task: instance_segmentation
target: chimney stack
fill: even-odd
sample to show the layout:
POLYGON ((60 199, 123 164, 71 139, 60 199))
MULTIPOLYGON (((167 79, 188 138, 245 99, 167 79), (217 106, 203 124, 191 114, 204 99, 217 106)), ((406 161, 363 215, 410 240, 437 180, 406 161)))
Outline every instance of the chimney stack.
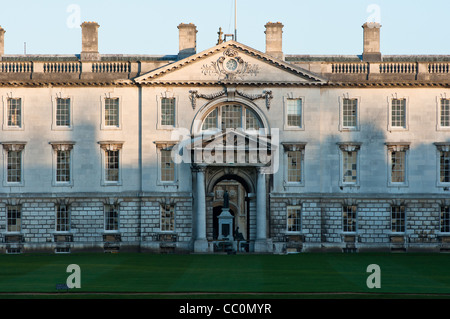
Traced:
POLYGON ((4 35, 6 31, 0 26, 0 60, 1 58, 4 54, 4 35))
POLYGON ((196 36, 197 30, 195 25, 191 23, 187 24, 182 23, 178 26, 179 32, 179 48, 178 59, 180 60, 197 53, 196 52, 196 36))
POLYGON ((266 53, 278 59, 284 60, 284 56, 282 48, 282 42, 283 24, 279 22, 273 23, 269 22, 265 25, 266 31, 265 30, 266 38, 266 53))
POLYGON ((96 61, 100 60, 100 55, 98 49, 98 31, 99 25, 95 22, 84 22, 81 24, 82 32, 82 43, 81 60, 88 61, 96 61))
POLYGON ((376 22, 367 22, 363 24, 364 34, 364 42, 363 57, 363 61, 368 62, 381 62, 380 41, 380 31, 381 25, 376 22))

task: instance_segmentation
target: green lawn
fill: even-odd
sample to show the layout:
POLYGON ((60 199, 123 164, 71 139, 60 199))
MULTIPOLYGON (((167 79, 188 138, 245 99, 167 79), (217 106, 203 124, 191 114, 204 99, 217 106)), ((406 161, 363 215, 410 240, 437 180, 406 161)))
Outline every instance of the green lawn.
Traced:
POLYGON ((306 253, 290 255, 177 255, 132 254, 120 253, 118 254, 40 254, 0 255, 0 293, 28 292, 33 293, 54 293, 56 283, 64 283, 70 274, 65 271, 69 264, 78 264, 81 269, 81 289, 72 289, 70 293, 128 293, 132 292, 147 293, 183 293, 194 292, 217 293, 339 293, 403 294, 450 294, 450 254, 368 254, 362 253, 356 254, 306 253), (369 264, 378 264, 381 269, 381 288, 368 289, 365 281, 370 274, 365 271, 369 264))

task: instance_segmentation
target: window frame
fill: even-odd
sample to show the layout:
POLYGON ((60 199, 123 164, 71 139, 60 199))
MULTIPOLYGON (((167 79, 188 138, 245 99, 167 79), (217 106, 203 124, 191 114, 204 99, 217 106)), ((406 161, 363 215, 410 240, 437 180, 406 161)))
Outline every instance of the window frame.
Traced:
POLYGON ((69 131, 73 130, 73 114, 74 100, 73 96, 65 96, 61 95, 53 96, 52 99, 52 125, 51 129, 57 131, 69 131), (68 99, 70 104, 69 105, 69 125, 59 125, 57 124, 58 102, 59 99, 68 99))
POLYGON ((339 187, 360 187, 360 151, 362 143, 356 142, 344 142, 342 143, 338 143, 339 151, 339 187), (345 182, 344 179, 345 174, 344 169, 344 152, 356 152, 356 182, 345 182))
POLYGON ((116 203, 112 203, 114 204, 104 204, 103 209, 103 225, 104 223, 103 229, 104 233, 120 233, 120 205, 116 203), (116 229, 107 229, 109 224, 110 219, 114 220, 114 224, 112 224, 116 229), (113 208, 113 212, 117 215, 112 217, 111 219, 109 215, 106 215, 111 212, 107 210, 113 208))
POLYGON ((64 204, 60 203, 55 205, 55 233, 61 234, 66 233, 70 233, 71 231, 71 208, 69 204, 64 204), (62 219, 63 218, 59 218, 58 213, 59 215, 59 210, 61 207, 65 207, 65 212, 67 215, 67 217, 62 219), (68 228, 65 230, 58 230, 58 226, 60 226, 61 225, 62 225, 68 228), (64 224, 60 224, 60 220, 64 220, 65 222, 64 224))
POLYGON ((442 234, 450 234, 450 206, 448 205, 441 205, 440 208, 439 227, 439 233, 442 234), (444 218, 443 219, 443 214, 447 214, 448 215, 444 218), (443 221, 445 221, 447 225, 443 225, 443 221), (448 229, 444 230, 443 231, 443 227, 445 227, 448 229))
POLYGON ((156 143, 155 141, 157 156, 157 185, 160 186, 178 186, 179 180, 178 182, 179 171, 178 173, 179 166, 176 162, 172 161, 174 166, 174 179, 170 181, 166 181, 162 179, 162 151, 166 151, 171 152, 172 148, 172 147, 176 145, 176 142, 161 142, 157 141, 156 143))
POLYGON ((26 142, 6 142, 2 143, 3 147, 3 154, 4 159, 3 163, 3 170, 4 172, 3 177, 3 186, 8 187, 21 187, 25 186, 24 165, 25 152, 25 148, 26 142), (20 152, 20 182, 12 182, 8 181, 8 156, 10 151, 20 152))
POLYGON ((160 207, 160 215, 159 217, 160 227, 159 231, 162 233, 174 233, 176 230, 176 208, 174 204, 161 204, 160 207), (168 218, 164 216, 164 219, 169 219, 169 228, 172 227, 172 229, 166 230, 168 229, 163 229, 163 225, 167 225, 167 223, 163 223, 163 212, 166 211, 166 207, 170 207, 169 211, 170 215, 168 218))
POLYGON ((388 184, 387 182, 388 187, 409 187, 409 159, 410 143, 407 142, 403 143, 395 143, 389 142, 386 143, 387 149, 387 170, 388 184), (392 182, 392 152, 405 152, 404 163, 404 182, 392 182))
POLYGON ((6 205, 6 211, 5 209, 6 217, 5 215, 6 223, 6 228, 5 233, 8 234, 21 234, 23 229, 23 225, 22 220, 23 218, 22 205, 18 204, 13 204, 11 205, 6 205), (16 224, 14 225, 10 225, 10 220, 12 219, 8 217, 10 208, 15 208, 13 207, 17 208, 18 212, 19 212, 20 216, 18 219, 16 215, 16 224), (20 221, 19 230, 9 230, 10 228, 10 226, 14 226, 17 225, 17 219, 21 220, 20 221))
POLYGON ((122 103, 122 97, 118 95, 106 95, 101 97, 101 130, 121 130, 122 128, 122 108, 123 110, 122 103), (117 125, 107 125, 106 120, 106 100, 108 100, 109 99, 117 99, 118 101, 118 110, 117 114, 118 118, 118 122, 117 125))
POLYGON ((441 131, 450 131, 450 112, 449 115, 449 125, 447 126, 443 126, 441 122, 442 120, 442 101, 445 100, 449 102, 449 113, 450 111, 450 98, 448 98, 444 95, 436 97, 436 130, 441 131))
POLYGON ((360 109, 361 97, 354 97, 342 96, 344 97, 339 97, 339 112, 340 116, 339 121, 339 131, 360 131, 360 109), (348 126, 344 125, 344 105, 346 100, 355 100, 356 102, 356 114, 355 118, 356 124, 355 126, 348 126))
MULTIPOLYGON (((438 143, 434 143, 436 147, 436 187, 443 187, 445 188, 450 187, 450 180, 449 178, 449 182, 441 182, 441 154, 444 152, 448 152, 450 156, 450 143, 446 142, 439 143, 438 141, 438 143)), ((449 170, 450 168, 450 162, 449 164, 449 170)))
POLYGON ((304 131, 305 129, 305 125, 304 121, 305 115, 305 97, 303 96, 299 96, 295 97, 291 94, 288 96, 284 96, 283 99, 283 108, 284 112, 283 117, 283 125, 284 130, 291 131, 304 131), (288 109, 289 106, 288 101, 295 100, 302 102, 300 104, 300 118, 301 116, 300 123, 301 121, 300 127, 296 126, 292 126, 288 124, 288 114, 289 116, 288 109))
POLYGON ((356 234, 358 231, 358 205, 347 204, 343 204, 345 205, 342 205, 342 232, 345 234, 356 234), (345 220, 348 220, 351 219, 354 221, 353 228, 355 229, 351 230, 346 230, 345 228, 345 224, 346 226, 345 220), (348 214, 345 209, 350 207, 352 208, 354 207, 355 209, 354 216, 350 218, 345 216, 346 212, 348 214))
POLYGON ((123 146, 124 142, 99 142, 100 146, 101 154, 101 182, 101 186, 122 186, 122 160, 123 146), (107 171, 106 163, 107 165, 106 158, 106 151, 118 151, 118 159, 119 163, 118 168, 118 181, 108 181, 106 178, 106 169, 107 171))
POLYGON ((406 234, 407 224, 407 209, 406 205, 400 204, 402 205, 391 205, 390 208, 390 230, 391 234, 406 234), (403 216, 400 216, 403 223, 403 225, 399 226, 402 228, 399 230, 394 230, 394 224, 393 220, 400 218, 398 217, 394 218, 393 213, 394 215, 393 209, 396 208, 403 209, 403 212, 399 212, 403 214, 403 216))
POLYGON ((52 163, 53 168, 52 179, 52 186, 57 187, 69 187, 74 185, 73 166, 73 148, 76 142, 52 142, 48 143, 52 146, 52 163), (58 151, 69 151, 69 167, 70 181, 58 181, 57 175, 58 171, 58 151))
POLYGON ((388 99, 388 131, 408 131, 409 129, 409 98, 407 97, 397 97, 396 95, 389 98, 388 99), (405 101, 404 118, 404 126, 395 126, 392 121, 393 119, 392 113, 393 109, 393 101, 396 100, 403 100, 405 101))
POLYGON ((200 125, 200 132, 224 132, 228 130, 241 130, 247 133, 258 132, 263 129, 266 129, 260 115, 251 107, 243 103, 235 102, 226 102, 209 109, 203 116, 200 125), (239 114, 240 112, 240 127, 236 128, 223 128, 222 124, 223 112, 223 106, 240 106, 239 114), (257 130, 253 128, 247 128, 247 114, 248 110, 254 116, 259 123, 259 129, 257 130), (203 126, 206 120, 213 112, 216 112, 216 126, 218 127, 204 129, 203 126))
POLYGON ((302 233, 303 219, 303 209, 302 205, 288 205, 286 208, 286 227, 285 232, 287 235, 294 234, 300 234, 302 233), (298 223, 292 224, 297 228, 299 228, 296 230, 289 230, 289 220, 293 218, 289 218, 289 214, 290 210, 297 210, 296 214, 297 216, 293 219, 298 223), (297 213, 298 214, 300 215, 298 217, 297 213))
POLYGON ((291 142, 293 143, 286 142, 282 143, 284 150, 283 156, 284 170, 284 176, 283 183, 285 188, 294 187, 301 187, 305 186, 305 149, 307 143, 299 142, 291 142), (301 182, 293 182, 289 181, 289 163, 288 152, 300 152, 301 159, 300 164, 300 174, 301 182))
POLYGON ((172 130, 178 128, 178 115, 179 105, 178 107, 179 100, 178 96, 176 96, 172 94, 167 94, 170 92, 165 92, 164 94, 158 95, 156 99, 157 105, 157 129, 162 130, 172 130), (163 99, 173 99, 174 101, 174 121, 173 125, 167 125, 162 123, 162 109, 163 99))
POLYGON ((8 96, 4 96, 3 99, 3 130, 10 131, 23 131, 25 128, 25 100, 23 96, 17 96, 10 94, 8 96), (8 124, 9 115, 8 117, 9 109, 9 100, 11 99, 20 99, 21 101, 21 119, 20 126, 12 126, 8 124))

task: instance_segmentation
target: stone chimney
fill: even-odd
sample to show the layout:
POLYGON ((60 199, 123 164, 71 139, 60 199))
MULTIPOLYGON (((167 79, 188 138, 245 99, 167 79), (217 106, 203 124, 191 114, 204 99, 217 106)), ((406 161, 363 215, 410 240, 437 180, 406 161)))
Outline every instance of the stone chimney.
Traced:
POLYGON ((265 30, 266 38, 266 53, 278 59, 284 60, 284 56, 282 48, 282 42, 283 24, 279 22, 273 23, 269 22, 265 25, 266 31, 265 30))
POLYGON ((4 35, 6 31, 0 26, 0 60, 1 58, 4 54, 4 35))
POLYGON ((96 61, 100 60, 100 55, 98 49, 98 31, 99 25, 95 22, 84 22, 81 24, 82 32, 82 43, 81 60, 88 61, 96 61))
POLYGON ((180 60, 197 53, 196 52, 196 38, 197 30, 195 25, 191 23, 187 24, 182 23, 178 26, 179 32, 179 48, 178 59, 180 60))
POLYGON ((363 57, 363 61, 368 62, 381 62, 380 41, 380 31, 381 25, 376 22, 366 22, 362 27, 364 30, 364 42, 363 57))

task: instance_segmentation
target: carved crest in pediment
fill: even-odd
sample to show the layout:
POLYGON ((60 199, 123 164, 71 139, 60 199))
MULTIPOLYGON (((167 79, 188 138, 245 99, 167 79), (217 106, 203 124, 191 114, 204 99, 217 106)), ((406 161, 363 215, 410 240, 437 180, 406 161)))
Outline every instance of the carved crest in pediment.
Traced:
POLYGON ((217 75, 219 80, 229 80, 244 79, 245 77, 249 77, 258 75, 259 71, 259 65, 255 64, 251 64, 243 60, 239 55, 238 51, 232 48, 229 48, 224 51, 222 56, 221 56, 215 61, 209 62, 211 64, 203 65, 202 70, 203 75, 217 75))

